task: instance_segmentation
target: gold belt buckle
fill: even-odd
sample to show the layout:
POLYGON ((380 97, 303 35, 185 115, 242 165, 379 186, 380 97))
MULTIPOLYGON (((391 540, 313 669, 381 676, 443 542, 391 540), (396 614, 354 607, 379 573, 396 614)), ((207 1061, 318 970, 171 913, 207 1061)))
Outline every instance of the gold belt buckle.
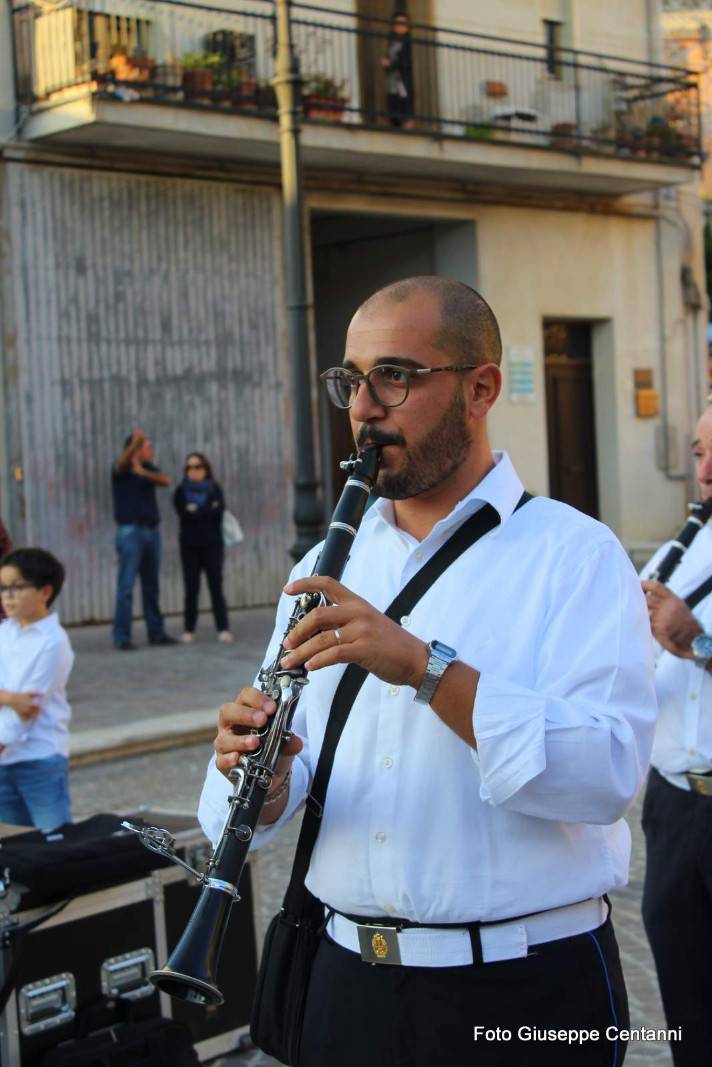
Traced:
POLYGON ((374 964, 387 964, 400 965, 401 961, 397 930, 393 927, 374 925, 358 925, 357 930, 362 959, 366 962, 374 964))
POLYGON ((686 776, 691 789, 699 795, 706 796, 712 796, 712 775, 705 775, 692 772, 688 772, 686 776))

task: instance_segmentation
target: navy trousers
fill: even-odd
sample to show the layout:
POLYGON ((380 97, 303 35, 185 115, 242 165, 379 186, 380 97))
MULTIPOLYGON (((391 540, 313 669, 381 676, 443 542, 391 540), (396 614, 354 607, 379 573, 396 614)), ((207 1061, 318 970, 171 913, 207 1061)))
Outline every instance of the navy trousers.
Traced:
POLYGON ((459 967, 430 968, 372 965, 324 936, 319 948, 309 987, 299 1067, 365 1067, 518 1067, 622 1067, 626 1044, 614 1036, 615 1030, 629 1028, 628 1004, 616 941, 610 919, 596 931, 532 947, 528 956, 521 959, 459 967), (549 1030, 599 1031, 599 1039, 578 1044, 545 1035, 549 1030))

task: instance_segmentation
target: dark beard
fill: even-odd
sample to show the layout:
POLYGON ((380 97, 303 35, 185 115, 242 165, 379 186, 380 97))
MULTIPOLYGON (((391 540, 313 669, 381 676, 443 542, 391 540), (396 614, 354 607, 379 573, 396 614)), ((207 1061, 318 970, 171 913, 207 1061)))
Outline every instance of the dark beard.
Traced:
POLYGON ((456 392, 453 402, 427 436, 412 448, 405 447, 405 466, 401 471, 393 474, 383 471, 379 475, 375 488, 377 494, 388 499, 399 500, 412 498, 437 487, 459 468, 467 457, 471 443, 467 430, 466 407, 463 389, 459 388, 456 392))

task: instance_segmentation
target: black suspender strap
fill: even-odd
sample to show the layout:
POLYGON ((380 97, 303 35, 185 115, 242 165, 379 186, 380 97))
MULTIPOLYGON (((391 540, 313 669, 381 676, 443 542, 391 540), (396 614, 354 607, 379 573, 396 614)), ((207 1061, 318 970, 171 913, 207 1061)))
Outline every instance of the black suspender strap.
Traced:
MULTIPOLYGON (((368 674, 366 669, 356 664, 349 664, 336 688, 318 761, 299 836, 291 878, 285 897, 284 906, 287 911, 298 911, 313 849, 317 838, 329 781, 337 747, 352 706, 368 674)), ((413 577, 386 610, 385 614, 394 621, 409 613, 432 585, 460 555, 499 524, 499 515, 491 505, 486 504, 459 527, 449 539, 413 577)), ((533 497, 525 491, 517 504, 515 511, 533 497)))
POLYGON ((712 590, 712 576, 710 576, 698 587, 683 600, 691 610, 707 596, 712 590))

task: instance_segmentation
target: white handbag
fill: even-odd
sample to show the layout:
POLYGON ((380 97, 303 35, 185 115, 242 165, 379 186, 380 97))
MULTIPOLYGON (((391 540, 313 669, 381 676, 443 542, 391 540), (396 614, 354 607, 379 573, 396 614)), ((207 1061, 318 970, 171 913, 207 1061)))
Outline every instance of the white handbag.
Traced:
POLYGON ((223 544, 227 547, 231 547, 241 544, 244 540, 244 534, 241 525, 236 517, 233 513, 226 509, 223 513, 221 528, 223 544))

